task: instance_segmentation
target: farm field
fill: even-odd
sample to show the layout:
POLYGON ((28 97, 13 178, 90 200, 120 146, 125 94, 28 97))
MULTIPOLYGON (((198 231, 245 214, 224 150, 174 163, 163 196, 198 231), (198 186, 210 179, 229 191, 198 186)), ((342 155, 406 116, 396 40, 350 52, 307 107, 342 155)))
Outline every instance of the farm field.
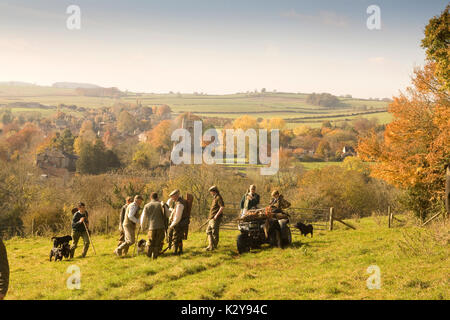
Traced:
MULTIPOLYGON (((233 119, 247 114, 256 118, 270 118, 277 117, 285 119, 289 128, 304 124, 312 126, 320 126, 323 121, 349 121, 359 116, 369 118, 378 118, 380 124, 388 123, 391 119, 386 110, 388 103, 383 101, 358 99, 340 98, 348 107, 336 109, 324 108, 306 103, 307 94, 285 93, 267 93, 263 95, 241 94, 217 95, 171 94, 152 94, 148 93, 140 94, 130 93, 126 96, 118 99, 99 97, 87 97, 77 95, 74 89, 69 89, 35 86, 20 86, 0 85, 0 106, 16 102, 36 102, 46 105, 56 106, 60 104, 73 105, 88 108, 94 108, 109 107, 118 102, 131 103, 138 101, 144 105, 158 105, 165 104, 169 105, 174 113, 192 112, 203 117, 216 117, 233 119), (367 111, 361 110, 364 105, 367 111)), ((51 111, 31 108, 27 111, 38 111, 46 115, 51 111)), ((25 108, 13 108, 12 112, 23 112, 25 108)))
MULTIPOLYGON (((11 269, 10 290, 6 299, 211 299, 449 299, 450 272, 449 247, 421 241, 422 237, 430 237, 428 230, 410 226, 387 228, 387 217, 370 218, 350 221, 358 230, 351 230, 337 223, 333 232, 324 231, 316 232, 314 238, 306 238, 294 234, 292 247, 285 249, 270 248, 266 247, 241 256, 236 253, 235 241, 238 231, 222 231, 220 246, 216 253, 204 253, 205 235, 201 233, 192 233, 189 240, 185 242, 185 254, 180 257, 166 255, 152 262, 146 256, 119 258, 111 254, 117 243, 116 235, 92 237, 98 253, 94 256, 91 247, 87 258, 60 262, 48 262, 48 255, 51 245, 49 238, 16 238, 6 241, 11 269), (65 287, 68 276, 67 269, 72 264, 81 268, 81 290, 70 290, 65 287), (366 269, 371 265, 378 265, 381 271, 381 288, 369 290, 365 284, 369 276, 366 269), (406 240, 410 242, 411 250, 403 250, 400 244, 406 240)), ((80 255, 80 248, 75 256, 80 255)))

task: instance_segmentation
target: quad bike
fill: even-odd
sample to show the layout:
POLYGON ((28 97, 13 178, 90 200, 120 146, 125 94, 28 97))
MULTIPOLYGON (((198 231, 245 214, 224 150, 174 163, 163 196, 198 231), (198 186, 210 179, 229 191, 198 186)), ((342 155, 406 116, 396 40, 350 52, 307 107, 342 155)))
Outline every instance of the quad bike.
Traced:
POLYGON ((237 238, 237 249, 240 254, 248 252, 252 249, 256 249, 260 248, 262 244, 268 244, 274 247, 284 248, 292 243, 292 238, 289 223, 289 219, 287 215, 268 215, 263 212, 261 208, 258 213, 240 219, 238 223, 238 228, 241 232, 237 238))

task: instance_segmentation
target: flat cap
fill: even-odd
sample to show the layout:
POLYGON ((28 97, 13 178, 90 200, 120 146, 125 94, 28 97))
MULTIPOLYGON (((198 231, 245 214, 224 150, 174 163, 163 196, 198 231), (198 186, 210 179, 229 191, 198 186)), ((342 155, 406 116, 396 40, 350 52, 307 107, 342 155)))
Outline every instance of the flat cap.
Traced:
POLYGON ((169 197, 173 196, 180 193, 180 190, 178 189, 176 189, 172 191, 169 195, 169 197))
POLYGON ((218 193, 219 191, 217 187, 218 186, 212 186, 209 188, 209 192, 213 191, 218 193))

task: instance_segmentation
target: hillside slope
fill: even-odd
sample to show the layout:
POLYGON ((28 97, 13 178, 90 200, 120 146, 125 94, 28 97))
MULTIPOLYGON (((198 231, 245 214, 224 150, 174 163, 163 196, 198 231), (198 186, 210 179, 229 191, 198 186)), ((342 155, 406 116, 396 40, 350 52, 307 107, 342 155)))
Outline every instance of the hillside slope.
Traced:
POLYGON ((87 258, 55 263, 47 260, 51 244, 50 240, 42 238, 28 239, 15 238, 6 242, 11 266, 11 286, 7 299, 317 299, 449 299, 450 271, 449 247, 435 244, 426 230, 410 227, 388 229, 383 221, 367 218, 352 222, 358 229, 354 231, 339 227, 335 231, 318 233, 311 239, 295 235, 293 247, 284 250, 266 248, 241 256, 236 253, 235 242, 237 231, 222 231, 220 249, 214 253, 204 253, 205 234, 193 233, 185 244, 186 252, 182 257, 167 255, 155 261, 148 260, 146 256, 131 258, 118 258, 111 254, 117 242, 115 236, 97 236, 93 238, 97 251, 97 256, 90 250, 87 258), (67 268, 73 263, 81 268, 81 290, 70 291, 66 288, 67 268), (368 290, 366 284, 368 267, 375 264, 381 268, 381 289, 368 290), (401 249, 407 242, 412 249, 401 249))

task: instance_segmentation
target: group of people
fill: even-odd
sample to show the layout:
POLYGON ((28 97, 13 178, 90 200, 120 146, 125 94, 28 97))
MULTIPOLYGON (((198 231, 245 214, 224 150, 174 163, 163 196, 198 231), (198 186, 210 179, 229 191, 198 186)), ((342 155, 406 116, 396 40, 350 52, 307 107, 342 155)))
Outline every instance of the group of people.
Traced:
MULTIPOLYGON (((126 255, 129 249, 136 241, 135 236, 138 223, 141 230, 148 233, 147 252, 148 257, 155 259, 160 255, 163 250, 164 240, 167 238, 168 248, 174 248, 175 255, 181 255, 183 252, 183 240, 187 239, 187 234, 190 221, 190 209, 187 200, 182 197, 180 190, 176 189, 169 194, 169 198, 166 202, 160 201, 157 193, 153 192, 150 197, 150 202, 143 207, 142 213, 139 218, 139 212, 143 202, 143 198, 137 194, 134 198, 128 197, 120 212, 119 227, 120 236, 118 246, 113 252, 118 256, 126 255)), ((213 185, 209 190, 213 198, 208 219, 208 224, 207 231, 209 243, 206 250, 211 251, 217 248, 219 240, 219 227, 222 219, 224 207, 224 202, 217 187, 213 185)))
MULTIPOLYGON (((147 233, 147 244, 146 249, 148 257, 155 259, 163 252, 164 241, 167 240, 167 249, 174 248, 175 255, 181 255, 183 251, 183 240, 187 239, 187 235, 190 221, 190 210, 187 200, 182 197, 180 190, 176 189, 171 192, 167 201, 160 201, 158 194, 154 191, 150 196, 150 202, 143 206, 143 196, 126 197, 126 202, 121 209, 119 221, 119 243, 114 252, 118 257, 127 255, 129 250, 136 242, 136 230, 147 233)), ((205 250, 210 251, 217 249, 219 242, 219 232, 225 206, 224 201, 216 185, 208 189, 212 197, 212 202, 210 207, 206 229, 208 244, 205 250)), ((72 232, 73 243, 70 255, 72 259, 80 238, 83 238, 84 245, 81 257, 85 257, 89 248, 90 242, 88 227, 89 223, 88 216, 84 203, 80 203, 73 211, 72 232)), ((245 215, 247 211, 258 208, 260 201, 260 196, 256 191, 256 185, 251 185, 240 202, 241 215, 245 215)), ((269 205, 273 213, 281 212, 291 204, 276 190, 271 193, 272 197, 269 205)))

